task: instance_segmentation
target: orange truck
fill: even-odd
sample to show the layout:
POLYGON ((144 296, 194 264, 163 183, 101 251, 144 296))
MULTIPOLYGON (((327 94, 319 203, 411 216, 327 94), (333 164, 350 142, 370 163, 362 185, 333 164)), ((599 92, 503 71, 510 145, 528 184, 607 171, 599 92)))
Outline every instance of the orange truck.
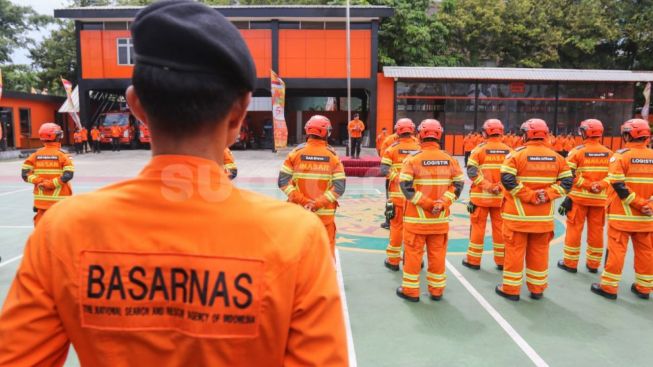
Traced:
POLYGON ((128 112, 108 112, 100 115, 98 122, 101 135, 101 143, 111 143, 111 128, 115 123, 122 129, 123 134, 120 140, 121 144, 125 145, 129 145, 134 148, 138 147, 140 145, 150 145, 150 133, 148 127, 128 112))

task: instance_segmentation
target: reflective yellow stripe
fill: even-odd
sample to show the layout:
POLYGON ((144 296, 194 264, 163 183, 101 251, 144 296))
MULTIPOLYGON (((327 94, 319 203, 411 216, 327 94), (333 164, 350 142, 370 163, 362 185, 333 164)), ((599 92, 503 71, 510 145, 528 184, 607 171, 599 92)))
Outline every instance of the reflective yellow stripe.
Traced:
POLYGON ((401 173, 400 176, 400 181, 412 181, 414 177, 412 175, 401 173))
POLYGON ((520 183, 513 189, 509 192, 512 196, 516 196, 523 187, 524 187, 523 184, 520 183))
POLYGON ((539 277, 544 277, 548 276, 548 270, 541 271, 537 271, 530 269, 527 268, 526 270, 526 274, 529 275, 539 277))
POLYGON ((606 173, 610 170, 609 169, 608 167, 596 167, 584 166, 586 167, 581 167, 576 170, 576 171, 580 173, 585 172, 595 172, 606 173))
POLYGON ((419 288, 419 282, 415 283, 405 282, 407 281, 402 281, 402 287, 405 288, 413 288, 411 289, 419 288))
POLYGON ((391 166, 392 168, 399 169, 401 168, 403 164, 401 162, 399 163, 393 163, 391 166))
POLYGON ((69 196, 60 196, 38 195, 34 195, 35 200, 48 201, 60 201, 68 197, 69 196))
POLYGON ((444 197, 449 199, 452 203, 453 202, 457 199, 456 198, 455 194, 449 191, 448 191, 443 194, 444 197))
POLYGON ((610 173, 608 176, 609 179, 612 180, 616 181, 620 181, 626 178, 624 174, 614 174, 610 173))
POLYGON ((630 215, 632 216, 624 215, 608 214, 608 220, 626 221, 629 222, 653 222, 653 217, 646 216, 630 215))
POLYGON ((503 282, 503 284, 513 286, 520 286, 522 285, 522 281, 521 279, 517 281, 506 279, 504 277, 503 282))
POLYGON ((619 274, 619 275, 611 273, 608 272, 604 270, 602 273, 602 277, 605 277, 610 278, 614 280, 621 280, 622 276, 622 275, 619 274))
POLYGON ((452 181, 456 182, 457 181, 464 181, 464 175, 460 174, 462 175, 454 176, 452 179, 452 181))
POLYGON ((525 182, 528 183, 552 183, 556 182, 556 179, 551 177, 543 177, 523 176, 517 176, 516 179, 523 183, 525 182))
POLYGON ((55 175, 55 174, 59 175, 63 173, 63 170, 61 169, 35 169, 34 172, 34 174, 40 175, 44 174, 49 175, 55 175))
POLYGON ((336 210, 334 209, 318 209, 315 213, 319 216, 331 216, 335 215, 336 210))
POLYGON ((521 202, 521 199, 517 198, 514 199, 515 206, 517 210, 519 216, 523 217, 526 215, 525 212, 525 211, 521 202))
POLYGON ((389 192, 389 197, 392 198, 400 198, 405 199, 404 194, 400 192, 389 192))
POLYGON ((624 180, 624 182, 629 183, 640 183, 653 184, 653 178, 647 177, 626 177, 624 180))
POLYGON ((418 280, 419 278, 419 274, 412 274, 405 272, 403 274, 404 279, 405 278, 411 280, 418 280))
POLYGON ((548 222, 553 220, 554 216, 553 215, 547 216, 524 216, 514 215, 503 213, 502 214, 501 213, 502 217, 504 219, 515 221, 528 222, 548 222))
POLYGON ((346 179, 346 176, 344 172, 338 172, 333 174, 333 180, 339 180, 346 179))
POLYGON ((336 201, 337 199, 334 194, 330 191, 328 191, 324 194, 328 201, 332 203, 336 201))
MULTIPOLYGON (((422 197, 423 196, 422 192, 418 191, 417 191, 414 196, 410 203, 417 205, 419 201, 422 197)), ((418 209, 420 209, 419 207, 418 209)))
POLYGON ((512 168, 506 165, 502 165, 500 169, 500 172, 503 173, 508 173, 516 175, 517 173, 517 169, 512 168))
POLYGON ((384 164, 390 166, 392 165, 392 160, 388 158, 382 158, 381 163, 382 164, 384 164))
POLYGON ((468 159, 468 161, 467 165, 469 166, 478 167, 479 165, 480 164, 476 161, 472 159, 468 159))
POLYGON ((572 169, 576 169, 577 168, 577 164, 573 162, 567 161, 567 165, 572 169))
POLYGON ((294 186, 290 185, 287 185, 283 190, 284 193, 288 196, 294 191, 296 191, 296 188, 294 186))
POLYGON ((64 166, 63 169, 63 171, 74 171, 74 166, 64 166))
POLYGON ((495 195, 490 193, 478 193, 472 192, 471 194, 470 192, 470 197, 475 198, 480 198, 495 199, 499 199, 503 198, 503 194, 499 194, 495 195))
POLYGON ((622 200, 622 201, 625 205, 629 205, 633 202, 636 197, 636 193, 634 192, 632 192, 628 197, 622 200))
POLYGON ((293 170, 293 169, 285 165, 282 165, 281 170, 281 172, 288 173, 286 174, 292 175, 294 171, 293 170))
POLYGON ((39 176, 37 176, 33 174, 27 177, 27 182, 31 184, 33 184, 34 179, 35 179, 39 176))
POLYGON ((224 168, 229 170, 233 169, 237 169, 237 165, 235 163, 232 163, 228 164, 224 164, 224 168))
POLYGON ((483 164, 479 167, 483 170, 487 170, 498 169, 500 170, 502 168, 502 164, 483 164))
POLYGON ((32 170, 34 167, 31 165, 27 164, 23 164, 21 167, 22 170, 32 170))
POLYGON ((566 195, 566 191, 560 186, 556 184, 554 184, 550 186, 552 188, 558 192, 561 196, 565 196, 566 195))
POLYGON ((435 224, 448 223, 449 221, 449 217, 441 218, 420 218, 404 216, 404 223, 419 224, 435 224))
POLYGON ((570 177, 573 177, 572 172, 570 170, 562 172, 558 175, 557 180, 559 180, 570 177))
POLYGON ((506 277, 506 276, 514 278, 522 278, 523 274, 524 273, 511 272, 504 270, 503 272, 503 276, 506 277))
POLYGON ((449 179, 416 179, 415 178, 414 183, 420 185, 427 186, 450 185, 452 181, 449 179))
POLYGON ((647 275, 635 273, 635 277, 640 279, 649 281, 653 281, 653 275, 647 275))
POLYGON ((609 281, 602 279, 601 279, 600 283, 601 285, 605 285, 609 286, 618 287, 619 283, 618 281, 609 281))
POLYGON ((323 174, 303 173, 293 173, 293 179, 299 179, 320 180, 331 180, 332 176, 328 174, 323 174))
POLYGON ((605 192, 597 194, 585 192, 573 191, 568 195, 574 197, 578 197, 592 199, 598 199, 605 200, 607 199, 607 195, 605 192))
POLYGON ((433 281, 427 280, 428 285, 434 288, 444 288, 446 285, 446 280, 440 281, 433 281))
POLYGON ((585 180, 583 177, 579 177, 575 185, 578 187, 582 187, 583 184, 585 180))
POLYGON ((470 241, 468 246, 471 248, 478 249, 482 250, 484 247, 484 245, 482 244, 476 244, 471 242, 470 241))
POLYGON ((545 285, 549 282, 546 279, 544 280, 537 279, 531 278, 527 276, 526 278, 526 282, 535 285, 545 285))

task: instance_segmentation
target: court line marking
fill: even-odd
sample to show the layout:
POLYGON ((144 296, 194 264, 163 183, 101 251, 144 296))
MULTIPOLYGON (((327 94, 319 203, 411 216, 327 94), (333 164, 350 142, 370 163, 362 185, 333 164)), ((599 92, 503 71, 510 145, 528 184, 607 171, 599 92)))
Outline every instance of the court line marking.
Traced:
POLYGON ((340 257, 338 249, 335 250, 336 256, 336 261, 337 279, 341 297, 344 318, 346 328, 348 349, 349 357, 348 355, 349 363, 349 367, 357 367, 357 361, 350 321, 347 302, 346 295, 344 287, 344 281, 341 264, 340 257))
POLYGON ((26 188, 24 189, 15 190, 11 191, 2 193, 0 193, 0 196, 5 196, 10 195, 16 193, 27 191, 31 191, 34 189, 32 188, 26 188))
POLYGON ((523 338, 501 315, 467 280, 448 260, 445 260, 447 269, 458 279, 465 288, 502 328, 537 367, 550 367, 539 355, 523 338))
POLYGON ((5 266, 15 261, 20 260, 23 256, 24 255, 19 255, 19 256, 12 258, 6 261, 2 261, 0 264, 0 268, 5 266))
POLYGON ((33 225, 25 226, 12 226, 0 225, 0 229, 33 229, 34 227, 33 225))

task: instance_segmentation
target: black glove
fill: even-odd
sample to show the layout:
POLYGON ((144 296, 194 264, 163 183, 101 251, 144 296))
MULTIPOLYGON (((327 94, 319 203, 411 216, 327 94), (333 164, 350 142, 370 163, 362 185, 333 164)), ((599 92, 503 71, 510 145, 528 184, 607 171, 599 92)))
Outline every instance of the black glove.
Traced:
POLYGON ((470 201, 467 205, 467 210, 470 214, 474 213, 477 207, 477 206, 470 201))
POLYGON ((561 204, 558 209, 559 214, 564 216, 571 211, 573 205, 573 201, 568 197, 566 197, 561 204))
POLYGON ((394 204, 390 201, 388 201, 386 202, 385 211, 385 216, 388 221, 393 220, 396 214, 394 204))

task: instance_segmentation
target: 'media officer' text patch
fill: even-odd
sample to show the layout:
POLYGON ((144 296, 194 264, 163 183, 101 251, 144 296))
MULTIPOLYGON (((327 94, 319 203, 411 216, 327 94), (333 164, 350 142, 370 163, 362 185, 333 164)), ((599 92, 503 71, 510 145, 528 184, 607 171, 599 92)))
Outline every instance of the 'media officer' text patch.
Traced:
POLYGON ((303 161, 322 162, 329 162, 329 157, 325 156, 304 155, 301 155, 301 160, 303 161))
POLYGON ((555 157, 549 156, 528 156, 527 159, 530 162, 553 162, 557 159, 555 157))
POLYGON ((147 330, 173 330, 196 337, 215 338, 245 338, 258 336, 263 280, 263 262, 259 260, 178 254, 152 254, 96 251, 84 251, 81 257, 80 291, 79 299, 82 327, 97 329, 126 331, 147 330))
POLYGON ((426 167, 439 166, 448 166, 450 165, 450 161, 446 160, 423 160, 422 163, 422 165, 426 167))

